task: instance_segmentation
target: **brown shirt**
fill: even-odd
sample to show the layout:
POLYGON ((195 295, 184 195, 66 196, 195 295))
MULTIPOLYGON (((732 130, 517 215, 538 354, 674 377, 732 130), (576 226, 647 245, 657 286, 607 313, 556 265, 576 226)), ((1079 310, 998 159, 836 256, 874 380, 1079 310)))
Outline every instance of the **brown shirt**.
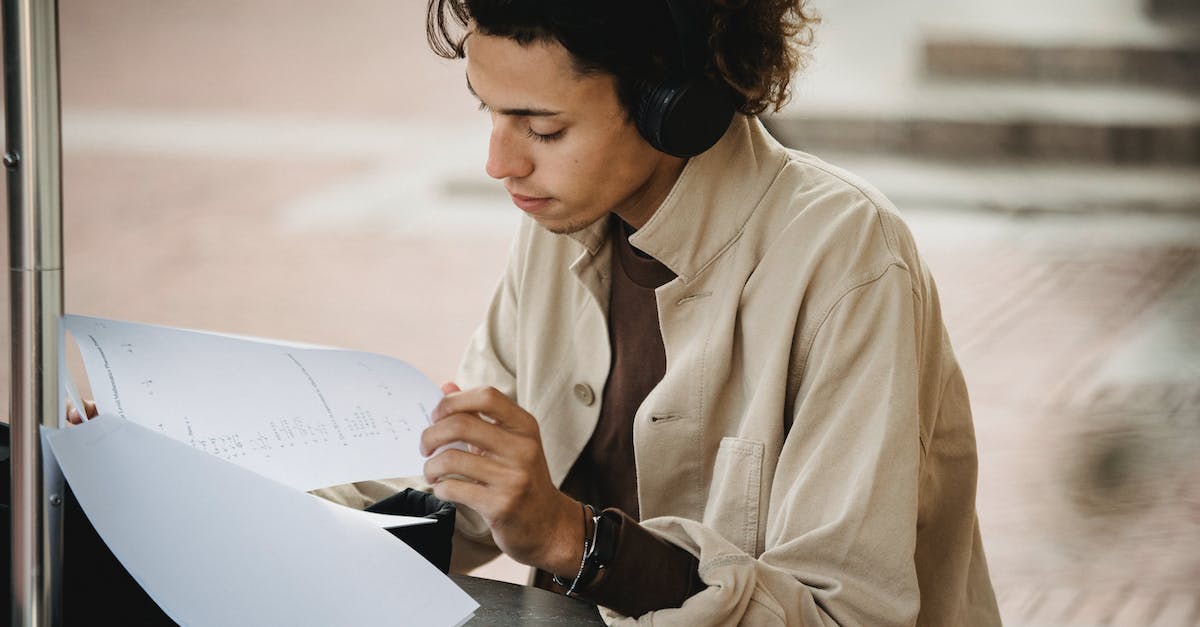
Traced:
POLYGON ((614 248, 609 323, 609 336, 612 353, 612 366, 603 394, 599 420, 591 437, 563 484, 564 491, 600 509, 615 507, 638 520, 637 473, 633 442, 633 419, 637 409, 661 379, 666 369, 666 357, 659 325, 654 290, 675 278, 674 274, 658 261, 638 251, 628 243, 628 235, 633 229, 614 216, 610 220, 614 248))
MULTIPOLYGON (((664 607, 678 607, 686 598, 704 588, 697 573, 698 560, 689 553, 638 526, 637 470, 633 442, 633 419, 638 408, 666 371, 666 358, 659 322, 654 290, 676 277, 666 266, 628 244, 631 227, 613 215, 610 221, 614 253, 612 261, 609 330, 612 365, 603 395, 599 419, 594 432, 562 485, 564 492, 599 509, 618 509, 623 514, 615 556, 608 568, 580 593, 583 597, 633 616, 664 607)), ((556 591, 547 575, 539 573, 535 583, 556 591)))

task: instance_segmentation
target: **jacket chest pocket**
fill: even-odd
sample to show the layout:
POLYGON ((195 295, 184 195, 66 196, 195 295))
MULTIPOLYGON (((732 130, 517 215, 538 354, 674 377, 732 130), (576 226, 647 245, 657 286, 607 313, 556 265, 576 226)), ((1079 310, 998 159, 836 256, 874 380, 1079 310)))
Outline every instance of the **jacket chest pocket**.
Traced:
POLYGON ((764 444, 758 441, 738 438, 726 437, 721 440, 715 461, 703 523, 716 531, 749 555, 756 557, 760 522, 759 518, 764 444))

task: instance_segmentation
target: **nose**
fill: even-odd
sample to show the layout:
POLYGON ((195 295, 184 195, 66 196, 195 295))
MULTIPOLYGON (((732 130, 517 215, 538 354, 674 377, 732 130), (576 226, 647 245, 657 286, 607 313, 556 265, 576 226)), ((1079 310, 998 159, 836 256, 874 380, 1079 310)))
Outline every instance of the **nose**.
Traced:
POLYGON ((494 179, 521 178, 528 176, 533 170, 533 163, 526 153, 523 145, 510 129, 505 129, 503 124, 494 124, 490 138, 487 162, 485 168, 487 174, 494 179))

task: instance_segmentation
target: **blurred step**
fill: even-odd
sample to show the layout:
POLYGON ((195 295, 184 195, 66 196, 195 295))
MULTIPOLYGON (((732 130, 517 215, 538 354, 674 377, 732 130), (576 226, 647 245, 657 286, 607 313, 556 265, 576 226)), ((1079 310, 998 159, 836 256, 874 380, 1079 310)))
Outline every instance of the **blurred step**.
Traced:
POLYGON ((1164 33, 1162 37, 1123 41, 1112 39, 1108 41, 1079 38, 1074 41, 1033 41, 1016 37, 983 37, 948 33, 928 35, 923 44, 924 68, 928 76, 935 79, 981 79, 1076 83, 1086 82, 1117 83, 1200 91, 1200 32, 1194 36, 1176 36, 1164 33))
POLYGON ((1158 19, 1181 18, 1193 21, 1200 21, 1200 3, 1195 0, 1147 0, 1146 7, 1150 15, 1158 19))
POLYGON ((1133 166, 1125 167, 1031 163, 976 163, 821 151, 817 156, 858 175, 877 187, 903 211, 933 209, 992 211, 1008 213, 1147 213, 1200 215, 1200 167, 1133 166))
POLYGON ((1200 164, 1200 95, 1122 86, 1014 85, 958 82, 921 84, 911 92, 885 101, 848 96, 830 99, 798 99, 783 111, 763 120, 772 133, 786 145, 805 150, 825 149, 901 154, 921 157, 983 160, 1036 159, 1082 163, 1188 165, 1200 164))

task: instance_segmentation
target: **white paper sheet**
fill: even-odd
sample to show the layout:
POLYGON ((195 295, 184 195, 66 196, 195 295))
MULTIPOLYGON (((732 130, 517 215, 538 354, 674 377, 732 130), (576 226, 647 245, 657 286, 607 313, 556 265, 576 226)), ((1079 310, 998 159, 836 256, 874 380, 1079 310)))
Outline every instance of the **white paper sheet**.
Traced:
POLYGON ((421 475, 424 460, 418 452, 419 435, 442 394, 436 385, 418 371, 399 360, 375 354, 312 347, 72 315, 63 322, 79 346, 97 404, 102 412, 117 415, 303 491, 357 481, 421 475))
POLYGON ((104 541, 131 574, 175 622, 194 627, 342 625, 458 625, 479 606, 406 544, 357 516, 345 516, 298 491, 118 417, 103 415, 75 428, 48 430, 47 440, 77 498, 104 541))

